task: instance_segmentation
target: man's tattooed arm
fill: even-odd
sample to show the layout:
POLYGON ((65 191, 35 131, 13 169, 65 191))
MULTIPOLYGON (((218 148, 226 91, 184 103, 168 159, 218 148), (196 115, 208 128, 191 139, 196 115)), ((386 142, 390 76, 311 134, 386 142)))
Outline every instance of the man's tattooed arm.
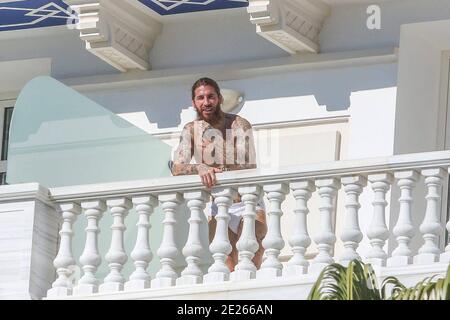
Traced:
POLYGON ((255 149, 253 133, 251 124, 247 120, 243 118, 238 116, 233 123, 232 128, 236 137, 235 145, 236 151, 235 149, 236 154, 234 163, 227 165, 227 170, 237 170, 252 169, 256 168, 256 153, 255 149))
POLYGON ((203 170, 202 169, 203 166, 205 171, 206 170, 210 167, 204 164, 188 164, 174 163, 172 167, 172 172, 173 176, 184 175, 190 175, 199 174, 199 170, 203 170))
POLYGON ((190 164, 193 154, 194 150, 193 131, 193 122, 189 122, 191 123, 186 124, 181 133, 179 145, 175 153, 174 157, 174 161, 171 169, 173 176, 184 175, 191 175, 198 174, 200 170, 209 168, 207 165, 201 164, 190 164))
POLYGON ((180 136, 179 144, 176 151, 175 151, 173 164, 171 169, 173 176, 182 175, 186 175, 193 174, 197 173, 194 167, 189 164, 191 160, 193 153, 194 146, 193 145, 193 135, 192 123, 189 123, 184 126, 180 136))

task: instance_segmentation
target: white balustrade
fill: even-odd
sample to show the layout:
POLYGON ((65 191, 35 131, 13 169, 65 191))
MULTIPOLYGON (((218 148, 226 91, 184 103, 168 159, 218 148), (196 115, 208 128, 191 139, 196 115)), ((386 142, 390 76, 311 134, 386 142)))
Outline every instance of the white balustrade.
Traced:
POLYGON ((151 227, 150 221, 150 217, 158 203, 157 199, 153 196, 136 196, 132 198, 132 203, 134 204, 137 215, 138 213, 137 234, 136 243, 134 248, 131 253, 131 257, 134 261, 135 271, 130 276, 129 281, 125 282, 124 290, 130 291, 133 290, 139 290, 149 288, 151 283, 151 278, 147 271, 148 266, 153 257, 150 247, 149 240, 149 231, 151 227))
POLYGON ((308 180, 306 181, 292 182, 290 185, 296 204, 294 211, 293 234, 289 241, 289 243, 292 249, 293 255, 283 270, 283 276, 295 276, 307 273, 309 263, 306 258, 305 255, 307 249, 311 243, 311 239, 308 233, 307 226, 307 215, 309 211, 308 208, 307 203, 315 189, 314 184, 308 180))
POLYGON ((51 288, 47 293, 47 297, 67 296, 72 294, 72 282, 70 279, 73 273, 73 268, 76 263, 72 250, 72 244, 73 232, 72 227, 75 222, 77 217, 81 212, 81 208, 78 204, 71 202, 73 203, 64 203, 59 205, 59 207, 63 220, 60 233, 60 244, 58 253, 54 261, 54 264, 58 277, 53 283, 51 288))
MULTIPOLYGON (((446 263, 450 263, 450 215, 448 214, 447 213, 447 218, 449 218, 449 219, 446 224, 447 235, 447 239, 444 240, 449 241, 446 247, 445 246, 445 250, 440 256, 440 262, 446 263)), ((450 173, 450 168, 448 168, 448 173, 450 173)), ((448 198, 447 201, 449 200, 448 198)))
POLYGON ((386 195, 389 190, 393 180, 391 173, 381 173, 379 174, 373 174, 368 176, 368 179, 371 183, 372 190, 374 191, 374 199, 372 203, 373 207, 373 213, 372 220, 367 232, 367 235, 370 240, 371 249, 367 256, 367 261, 373 265, 378 266, 385 266, 388 255, 384 250, 385 243, 389 236, 389 231, 386 224, 385 209, 388 204, 386 200, 386 195))
POLYGON ((431 169, 424 169, 421 173, 425 178, 425 183, 427 190, 426 200, 427 202, 424 220, 420 226, 420 231, 423 235, 424 243, 422 247, 420 248, 418 253, 414 258, 414 263, 419 264, 424 264, 436 262, 439 260, 440 252, 438 245, 438 239, 442 229, 440 218, 440 206, 441 192, 443 177, 447 172, 440 168, 435 168, 431 169))
POLYGON ((340 258, 340 264, 347 266, 351 260, 361 260, 361 256, 357 253, 357 249, 363 237, 359 224, 358 211, 361 206, 359 202, 359 197, 363 190, 363 188, 366 184, 366 178, 360 175, 348 176, 342 178, 341 182, 344 187, 344 190, 346 194, 346 201, 345 205, 346 211, 344 221, 344 225, 341 236, 344 247, 343 253, 340 258))
POLYGON ((275 278, 282 275, 283 264, 279 260, 280 254, 285 245, 281 232, 281 218, 283 214, 281 206, 289 190, 288 186, 283 183, 278 183, 276 184, 266 184, 263 188, 266 194, 270 204, 269 210, 267 210, 267 223, 268 231, 262 243, 265 250, 266 259, 262 263, 260 270, 257 271, 257 279, 264 279, 275 278))
POLYGON ((245 211, 243 214, 243 224, 242 233, 236 245, 238 252, 238 259, 239 261, 231 275, 231 280, 247 280, 255 278, 256 274, 256 267, 252 260, 259 247, 255 234, 256 205, 261 192, 261 186, 245 186, 237 188, 239 193, 240 193, 242 202, 245 204, 245 211))
POLYGON ((128 211, 132 206, 131 201, 126 198, 119 198, 115 199, 109 199, 106 203, 110 210, 111 214, 113 217, 113 224, 111 227, 112 232, 111 239, 111 245, 105 257, 111 272, 105 277, 104 282, 99 288, 99 292, 114 292, 123 290, 125 281, 124 277, 121 273, 122 269, 128 258, 124 248, 124 234, 126 227, 124 223, 124 220, 128 213, 128 211))
POLYGON ((318 250, 318 254, 313 260, 310 267, 310 271, 314 273, 322 270, 325 266, 334 262, 332 254, 336 240, 336 237, 334 233, 332 222, 335 209, 335 202, 338 188, 340 187, 340 182, 335 178, 330 179, 318 179, 315 184, 318 189, 318 192, 321 198, 320 213, 320 222, 318 234, 314 238, 318 250))
POLYGON ((155 279, 151 280, 151 287, 161 287, 174 286, 178 275, 175 269, 175 260, 179 252, 175 241, 176 223, 177 225, 176 213, 179 206, 183 199, 179 193, 160 194, 158 198, 161 204, 162 209, 164 212, 165 217, 162 223, 163 225, 163 237, 161 245, 157 252, 158 257, 160 258, 161 268, 156 275, 155 279))
POLYGON ((213 257, 214 262, 208 270, 208 273, 204 277, 204 283, 220 282, 229 280, 230 271, 225 261, 232 250, 228 235, 228 226, 230 218, 228 210, 231 205, 236 194, 235 189, 224 187, 217 187, 212 190, 212 196, 214 197, 214 201, 218 208, 218 212, 215 217, 216 221, 216 228, 214 238, 209 247, 213 257))
MULTIPOLYGON (((281 276, 296 279, 309 279, 335 260, 344 265, 355 259, 370 263, 378 269, 388 272, 390 267, 415 270, 424 270, 438 262, 437 267, 450 263, 450 243, 442 253, 443 225, 450 232, 450 221, 442 221, 441 213, 442 187, 450 166, 450 151, 365 160, 336 162, 324 168, 323 164, 281 168, 272 171, 260 169, 238 171, 219 175, 219 184, 210 191, 218 208, 215 236, 208 248, 214 260, 204 275, 208 254, 203 237, 206 228, 204 210, 208 195, 196 176, 179 178, 173 177, 149 181, 125 182, 119 184, 79 186, 50 189, 51 199, 59 204, 62 218, 59 249, 53 261, 56 273, 56 278, 47 294, 48 298, 66 298, 70 296, 86 296, 97 293, 104 294, 144 294, 146 288, 152 293, 159 294, 158 289, 181 285, 186 287, 172 290, 191 290, 188 286, 215 283, 228 282, 224 287, 233 289, 235 281, 248 280, 262 281, 277 279, 281 276), (232 273, 226 263, 232 251, 228 230, 230 218, 229 209, 238 191, 245 208, 242 218, 242 231, 237 244, 238 262, 232 273), (264 257, 259 271, 252 261, 259 247, 255 232, 256 206, 263 190, 269 203, 266 214, 268 231, 262 242, 264 257), (150 218, 159 201, 163 213, 161 245, 156 252, 161 266, 154 277, 148 271, 153 255, 150 246, 150 218), (112 230, 108 253, 102 257, 98 249, 99 224, 106 206, 102 199, 111 199, 106 202, 113 217, 112 230), (125 218, 132 203, 138 218, 135 246, 128 261, 124 246, 125 218), (74 224, 82 211, 87 220, 86 233, 74 239, 85 238, 83 254, 77 258, 72 251, 74 224), (185 199, 190 214, 188 237, 181 239, 177 213, 185 199), (391 187, 400 190, 398 213, 387 210, 391 187), (95 277, 103 258, 107 263, 110 272, 103 280, 95 277), (295 201, 295 207, 282 213, 283 202, 290 191, 295 201), (361 212, 362 203, 373 190, 372 212, 361 212), (282 262, 280 256, 287 240, 293 254, 286 263, 282 262), (71 283, 78 259, 82 270, 82 276, 78 283, 71 283), (335 225, 343 227, 339 232, 342 251, 335 255, 336 234, 335 225), (126 283, 122 272, 134 263, 134 270, 126 283), (283 224, 287 218, 291 227, 289 240, 286 236, 283 224), (182 253, 186 261, 185 269, 181 271, 177 263, 182 253), (344 203, 336 202, 341 183, 344 203), (422 174, 426 193, 417 188, 422 174), (311 251, 311 239, 316 243, 317 254, 311 251), (420 227, 415 224, 415 215, 422 219, 420 227), (418 209, 425 203, 426 207, 423 217, 418 209), (417 240, 422 240, 420 249, 415 253, 417 240), (320 202, 310 202, 314 192, 320 202), (335 217, 337 204, 343 214, 335 217), (185 240, 183 249, 177 247, 181 240, 185 240), (411 268, 419 263, 421 268, 411 268), (368 180, 371 185, 365 189, 368 180)), ((363 208, 371 204, 365 202, 363 208)))
POLYGON ((413 253, 410 247, 410 243, 415 233, 415 229, 412 222, 412 191, 419 177, 418 173, 415 171, 409 170, 403 171, 395 172, 394 176, 398 181, 398 185, 401 191, 401 194, 399 199, 400 205, 398 221, 393 230, 393 232, 396 237, 398 245, 396 249, 392 253, 392 257, 388 258, 387 265, 390 266, 403 266, 412 263, 413 253))
POLYGON ((86 233, 86 238, 84 250, 80 258, 80 260, 84 274, 78 282, 77 286, 73 288, 73 295, 86 295, 96 293, 98 292, 98 287, 100 282, 95 276, 98 267, 101 263, 101 257, 98 248, 98 234, 100 231, 98 225, 103 213, 107 209, 103 200, 96 200, 92 201, 87 201, 80 203, 88 222, 87 228, 85 229, 86 233))
MULTIPOLYGON (((449 242, 445 248, 445 250, 440 256, 440 262, 446 263, 450 263, 450 240, 449 242)), ((447 235, 450 235, 450 220, 446 223, 447 235)), ((447 239, 446 239, 447 241, 449 240, 447 239)))
POLYGON ((202 216, 204 217, 203 211, 205 207, 205 203, 208 195, 205 191, 193 191, 191 192, 185 192, 184 197, 187 202, 187 205, 191 213, 189 221, 189 232, 187 241, 182 251, 182 252, 186 259, 187 266, 181 273, 181 277, 176 280, 176 285, 185 285, 202 283, 203 277, 203 273, 201 269, 201 258, 205 256, 206 251, 202 244, 200 234, 203 221, 202 216))

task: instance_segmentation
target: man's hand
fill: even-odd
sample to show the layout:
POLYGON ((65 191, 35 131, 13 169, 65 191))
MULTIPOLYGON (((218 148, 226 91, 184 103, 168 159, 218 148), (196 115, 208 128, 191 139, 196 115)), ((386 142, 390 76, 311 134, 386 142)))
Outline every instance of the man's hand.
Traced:
POLYGON ((217 181, 215 173, 221 173, 222 169, 214 167, 211 167, 207 165, 203 164, 202 164, 198 166, 198 172, 203 184, 208 188, 210 188, 215 185, 217 181))

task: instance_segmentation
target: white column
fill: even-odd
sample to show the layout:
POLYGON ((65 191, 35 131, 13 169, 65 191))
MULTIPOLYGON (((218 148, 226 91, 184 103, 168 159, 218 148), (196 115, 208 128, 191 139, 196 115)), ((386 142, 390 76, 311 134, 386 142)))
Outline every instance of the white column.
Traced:
POLYGON ((280 251, 286 246, 281 233, 281 217, 283 214, 281 208, 282 203, 289 191, 289 189, 287 185, 283 183, 278 183, 276 184, 270 184, 264 185, 263 189, 266 193, 268 199, 270 203, 270 207, 267 213, 267 221, 268 231, 262 243, 265 250, 265 254, 266 258, 263 262, 260 269, 257 272, 256 278, 260 279, 266 279, 278 277, 282 275, 283 266, 279 260, 280 251))
POLYGON ((203 247, 200 236, 201 227, 203 223, 202 216, 204 217, 204 212, 205 204, 208 194, 204 191, 194 191, 190 192, 185 192, 184 197, 187 202, 187 205, 190 211, 189 228, 189 232, 187 242, 183 248, 182 252, 186 260, 187 266, 181 273, 181 277, 176 280, 176 285, 188 285, 202 283, 203 277, 203 273, 200 266, 201 264, 201 258, 205 256, 205 250, 203 247))
POLYGON ((418 172, 411 170, 401 171, 394 173, 395 178, 398 179, 397 183, 401 191, 401 194, 399 199, 400 205, 398 220, 393 230, 393 232, 396 237, 398 245, 387 262, 387 266, 404 266, 412 263, 413 257, 413 253, 410 247, 410 243, 415 233, 415 228, 412 221, 412 204, 413 200, 412 195, 412 191, 419 177, 418 172))
POLYGON ((67 296, 72 294, 72 283, 69 279, 73 272, 72 268, 76 265, 72 250, 73 226, 78 216, 81 212, 81 207, 77 204, 72 202, 61 204, 59 206, 63 220, 60 232, 60 244, 58 253, 53 263, 56 269, 58 277, 53 283, 51 288, 47 293, 48 298, 63 296, 67 296))
POLYGON ((373 174, 368 176, 368 180, 371 182, 371 186, 374 192, 373 208, 373 215, 372 220, 367 232, 367 235, 370 240, 371 248, 367 256, 367 261, 373 265, 378 266, 385 266, 386 264, 387 254, 383 248, 389 236, 389 231, 386 224, 385 213, 385 209, 387 205, 386 194, 389 190, 394 177, 389 173, 382 173, 378 174, 373 174))
POLYGON ((131 201, 126 198, 122 197, 115 199, 109 199, 106 203, 109 208, 113 218, 111 242, 110 248, 105 257, 106 260, 110 269, 110 273, 105 277, 104 282, 99 288, 99 292, 115 292, 123 290, 125 279, 121 273, 121 271, 128 258, 124 248, 124 233, 126 229, 124 222, 124 220, 128 213, 128 211, 132 206, 131 201))
POLYGON ((447 172, 440 168, 435 168, 431 169, 425 169, 420 172, 425 178, 425 182, 428 192, 426 196, 426 210, 424 219, 420 227, 420 231, 423 236, 424 242, 423 246, 419 249, 418 253, 414 258, 414 264, 426 264, 436 262, 439 260, 440 252, 438 245, 438 238, 442 230, 440 219, 440 204, 443 178, 446 173, 447 172))
POLYGON ((98 291, 99 280, 95 277, 95 273, 98 267, 101 263, 101 257, 98 248, 98 233, 100 233, 98 225, 103 213, 106 209, 105 201, 99 200, 94 201, 87 201, 80 203, 88 222, 86 230, 86 238, 85 247, 80 259, 84 273, 77 286, 73 288, 73 295, 87 295, 99 292, 98 291))
POLYGON ((239 261, 231 275, 231 280, 247 280, 255 278, 256 272, 256 267, 252 260, 259 247, 255 234, 255 221, 256 213, 255 208, 261 192, 260 186, 244 186, 238 188, 242 201, 245 205, 245 211, 243 215, 243 227, 241 236, 236 245, 238 252, 238 259, 239 261))
POLYGON ((137 196, 132 198, 132 202, 138 215, 138 220, 137 227, 138 227, 135 247, 131 253, 131 258, 134 260, 135 270, 131 275, 129 279, 125 284, 124 288, 126 291, 146 289, 150 287, 151 278, 146 270, 153 257, 149 243, 149 231, 151 227, 150 221, 150 217, 154 209, 158 204, 156 197, 149 195, 151 196, 137 196))
POLYGON ((315 189, 314 184, 310 180, 306 181, 302 181, 290 183, 290 187, 293 192, 293 196, 296 201, 296 205, 294 211, 295 216, 293 228, 293 234, 289 241, 293 254, 292 258, 288 261, 287 265, 283 270, 283 276, 295 276, 307 273, 307 271, 309 264, 305 257, 305 253, 308 247, 311 243, 311 240, 308 234, 307 227, 307 215, 309 212, 307 205, 307 203, 315 189))
MULTIPOLYGON (((440 255, 440 262, 446 263, 450 263, 450 243, 445 247, 445 251, 440 255)), ((446 224, 446 228, 449 236, 450 234, 450 219, 446 224)), ((450 168, 448 168, 448 172, 450 173, 450 168)), ((447 201, 450 201, 450 199, 447 199, 447 201)))
POLYGON ((165 216, 163 222, 163 238, 160 247, 157 252, 158 257, 160 258, 161 268, 156 275, 155 279, 151 280, 151 287, 163 287, 174 286, 178 275, 175 269, 175 260, 179 252, 175 240, 175 234, 177 221, 176 218, 176 213, 180 203, 183 201, 182 196, 178 193, 171 193, 167 194, 163 194, 158 197, 165 216))
POLYGON ((333 228, 332 222, 335 209, 335 201, 337 193, 337 190, 340 186, 340 182, 335 178, 330 178, 326 179, 318 179, 315 184, 318 189, 318 192, 321 198, 320 213, 320 225, 318 234, 314 238, 314 242, 317 244, 318 254, 313 260, 310 267, 310 272, 319 272, 326 266, 334 262, 332 255, 332 253, 336 239, 333 228))
POLYGON ((221 282, 229 280, 230 271, 225 261, 232 250, 228 235, 228 226, 230 218, 228 210, 232 203, 236 192, 234 189, 226 187, 219 187, 212 190, 212 194, 214 198, 214 201, 218 208, 218 212, 215 217, 216 221, 216 228, 214 238, 209 247, 214 259, 213 265, 208 269, 208 273, 204 277, 204 283, 221 282))
MULTIPOLYGON (((450 243, 445 247, 445 251, 440 255, 440 262, 446 263, 450 263, 450 243)), ((446 228, 449 235, 450 233, 450 220, 449 220, 446 225, 446 228)))
POLYGON ((345 206, 346 210, 343 229, 341 235, 341 239, 344 245, 344 249, 339 261, 341 265, 347 266, 351 260, 362 260, 357 251, 356 251, 363 237, 359 224, 358 212, 361 206, 359 202, 359 197, 363 190, 363 188, 366 184, 366 178, 357 174, 356 176, 341 177, 341 182, 344 187, 344 190, 346 194, 346 202, 345 206))

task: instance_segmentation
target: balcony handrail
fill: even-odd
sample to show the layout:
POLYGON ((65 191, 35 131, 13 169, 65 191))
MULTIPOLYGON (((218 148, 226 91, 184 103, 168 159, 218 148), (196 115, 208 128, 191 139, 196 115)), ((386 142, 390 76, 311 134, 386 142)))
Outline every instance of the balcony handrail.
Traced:
MULTIPOLYGON (((292 181, 311 178, 332 177, 338 177, 348 175, 374 173, 389 170, 405 170, 417 168, 432 168, 441 167, 448 168, 450 164, 450 150, 441 151, 406 154, 383 157, 354 159, 289 166, 274 168, 261 168, 221 173, 217 175, 218 179, 217 186, 227 187, 269 182, 274 183, 288 180, 292 181)), ((55 202, 60 202, 101 198, 109 198, 118 195, 122 196, 146 194, 154 192, 162 193, 167 192, 181 192, 194 189, 203 189, 200 178, 196 175, 139 180, 92 184, 71 186, 50 188, 50 198, 55 202)))

